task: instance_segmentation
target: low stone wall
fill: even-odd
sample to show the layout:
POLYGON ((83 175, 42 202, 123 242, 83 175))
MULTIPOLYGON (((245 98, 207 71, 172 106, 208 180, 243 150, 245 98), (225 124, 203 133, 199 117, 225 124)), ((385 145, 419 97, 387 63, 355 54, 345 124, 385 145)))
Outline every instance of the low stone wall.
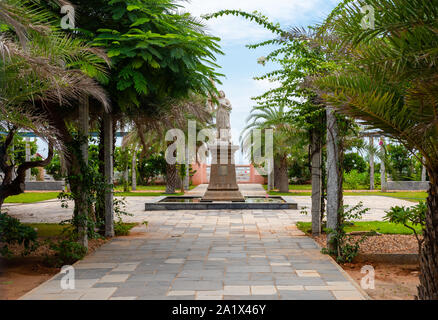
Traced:
POLYGON ((29 181, 25 182, 25 190, 28 191, 60 191, 64 190, 65 185, 65 181, 29 181))
POLYGON ((427 181, 388 181, 387 184, 387 190, 408 190, 425 191, 429 189, 429 182, 427 181))

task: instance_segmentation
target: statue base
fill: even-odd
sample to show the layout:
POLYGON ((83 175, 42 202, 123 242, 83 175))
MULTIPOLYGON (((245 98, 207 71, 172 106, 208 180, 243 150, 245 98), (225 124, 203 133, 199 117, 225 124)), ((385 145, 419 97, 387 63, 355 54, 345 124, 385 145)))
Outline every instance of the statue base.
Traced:
POLYGON ((245 199, 239 190, 237 183, 234 159, 234 154, 239 148, 238 146, 232 145, 228 142, 220 140, 208 147, 212 155, 213 163, 211 166, 209 185, 206 192, 200 201, 227 201, 244 202, 245 199))

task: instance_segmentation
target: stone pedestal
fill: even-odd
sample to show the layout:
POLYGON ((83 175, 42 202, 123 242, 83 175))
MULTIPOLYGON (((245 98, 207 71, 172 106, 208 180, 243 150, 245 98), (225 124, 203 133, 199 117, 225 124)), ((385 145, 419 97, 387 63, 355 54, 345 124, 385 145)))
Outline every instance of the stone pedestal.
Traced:
POLYGON ((212 156, 212 161, 209 186, 201 201, 237 201, 241 202, 245 200, 240 191, 239 190, 236 180, 236 173, 234 159, 234 154, 239 148, 239 147, 228 142, 219 140, 215 143, 208 146, 212 156))

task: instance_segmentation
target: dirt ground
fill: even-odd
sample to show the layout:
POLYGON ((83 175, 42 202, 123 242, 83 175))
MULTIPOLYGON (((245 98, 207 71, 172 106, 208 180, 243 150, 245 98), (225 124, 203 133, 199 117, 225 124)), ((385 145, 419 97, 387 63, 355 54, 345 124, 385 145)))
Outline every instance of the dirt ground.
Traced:
POLYGON ((379 300, 414 300, 417 291, 419 269, 419 265, 397 265, 367 262, 368 263, 352 264, 346 264, 342 266, 355 281, 360 285, 361 279, 365 276, 361 272, 361 268, 365 265, 370 265, 374 267, 375 273, 375 278, 374 289, 369 289, 365 290, 372 299, 379 300))
MULTIPOLYGON (((47 267, 44 263, 44 256, 51 253, 47 247, 48 246, 42 246, 30 255, 25 257, 17 256, 11 259, 0 258, 0 300, 16 300, 31 290, 52 277, 60 271, 60 268, 47 267)), ((88 254, 90 254, 106 241, 102 239, 91 239, 89 242, 89 249, 88 254)), ((20 248, 17 246, 11 248, 13 252, 19 252, 20 248)))
MULTIPOLYGON (((418 243, 414 235, 397 235, 383 234, 376 236, 370 236, 366 238, 364 242, 360 244, 360 248, 359 252, 365 254, 376 253, 380 254, 385 253, 418 253, 418 243)), ((316 242, 322 247, 326 247, 326 233, 316 237, 313 237, 316 242)), ((363 237, 359 235, 353 237, 358 239, 363 237)))
MULTIPOLYGON (((406 265, 382 263, 376 263, 370 260, 369 262, 349 263, 341 265, 346 272, 360 285, 361 279, 366 275, 361 273, 361 268, 366 265, 370 265, 374 268, 375 274, 375 288, 365 290, 372 299, 381 300, 413 300, 417 292, 419 269, 419 265, 406 265)), ((418 244, 414 235, 380 235, 368 237, 361 245, 359 252, 365 254, 382 254, 418 253, 418 244)), ((326 235, 324 234, 313 239, 321 246, 325 248, 326 242, 326 235)))

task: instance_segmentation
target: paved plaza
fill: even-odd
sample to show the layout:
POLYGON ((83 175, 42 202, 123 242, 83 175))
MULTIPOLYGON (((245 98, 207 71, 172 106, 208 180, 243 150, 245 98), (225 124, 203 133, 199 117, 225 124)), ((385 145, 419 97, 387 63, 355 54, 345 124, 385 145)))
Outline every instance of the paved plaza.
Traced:
POLYGON ((75 264, 76 290, 62 290, 60 286, 61 278, 65 275, 60 274, 24 296, 22 299, 228 299, 365 299, 355 285, 328 256, 321 254, 320 250, 312 239, 303 235, 294 225, 295 217, 285 212, 267 211, 259 211, 181 212, 177 211, 161 212, 151 212, 148 216, 149 225, 132 229, 133 236, 111 240, 85 259, 75 264))
MULTIPOLYGON (((74 265, 76 289, 63 290, 60 285, 63 274, 59 274, 21 298, 24 299, 170 299, 174 300, 191 299, 284 299, 288 300, 303 299, 367 299, 359 287, 329 256, 321 254, 316 243, 296 228, 296 222, 310 220, 310 216, 301 214, 299 210, 258 210, 144 211, 144 202, 153 199, 142 197, 128 197, 128 212, 133 213, 133 217, 126 217, 126 221, 148 221, 148 226, 142 225, 133 229, 129 237, 121 237, 111 240, 83 260, 74 265)), ((57 222, 71 217, 71 209, 60 209, 58 200, 29 205, 7 205, 10 214, 28 222, 57 222)), ((354 204, 361 200, 374 206, 366 219, 375 220, 383 217, 383 211, 394 205, 412 205, 412 203, 392 198, 370 196, 362 197, 346 197, 346 202, 354 204)), ((245 195, 262 194, 261 186, 240 186, 245 195)), ((293 197, 301 207, 310 205, 310 197, 293 197)), ((202 192, 202 186, 190 192, 194 194, 202 192)))

